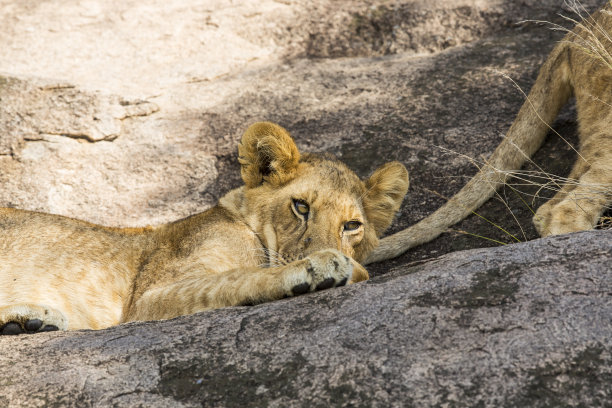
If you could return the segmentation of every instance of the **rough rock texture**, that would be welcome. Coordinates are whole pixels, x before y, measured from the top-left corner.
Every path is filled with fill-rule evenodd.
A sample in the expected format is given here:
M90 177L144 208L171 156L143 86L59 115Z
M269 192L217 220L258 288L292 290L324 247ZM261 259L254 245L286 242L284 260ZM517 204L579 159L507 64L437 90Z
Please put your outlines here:
M129 324L102 331L34 335L0 339L0 406L108 406L313 407L374 407L465 406L518 407L609 406L612 396L612 278L610 270L612 230L576 234L497 248L456 252L420 265L398 267L382 277L347 287L251 307L230 308L162 322Z
M428 215L463 185L476 170L467 158L487 156L499 142L524 99L504 73L527 91L539 66L562 33L523 20L548 20L568 26L561 1L463 0L382 0L142 1L60 0L52 2L0 0L0 205L58 213L108 225L133 226L167 222L211 207L223 193L240 184L235 145L247 125L257 120L275 120L290 130L302 150L333 152L363 177L387 160L400 160L411 171L411 188L391 233ZM257 307L221 310L166 322L134 324L102 331L0 338L0 406L115 405L119 406L236 405L243 400L254 406L428 406L609 406L611 320L610 232L594 232L506 247L456 253L418 266L418 262L459 250L499 244L473 235L508 243L536 238L529 207L541 205L537 187L520 187L521 199L508 189L478 212L508 233L474 216L454 228L471 234L447 234L392 261L368 267L373 278L369 283ZM564 177L575 154L553 134L533 160L544 170ZM570 105L554 125L566 139L576 142L575 110ZM604 0L582 2L591 10Z

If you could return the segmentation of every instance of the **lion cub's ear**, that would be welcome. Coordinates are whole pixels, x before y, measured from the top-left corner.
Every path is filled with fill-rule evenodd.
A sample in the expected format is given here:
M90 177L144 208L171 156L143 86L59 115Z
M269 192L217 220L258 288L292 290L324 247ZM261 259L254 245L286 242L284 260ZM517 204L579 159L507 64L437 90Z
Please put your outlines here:
M404 166L398 162L390 162L383 165L376 170L365 183L367 191L363 200L364 209L369 222L373 224L377 236L380 237L384 231L388 228L391 223L396 212L398 211L409 186L409 177L408 172Z
M299 152L290 134L282 127L270 122L257 122L249 127L244 134L238 148L241 167L241 176L247 187L251 188L259 185L266 181L276 185L282 185L294 177L300 157Z

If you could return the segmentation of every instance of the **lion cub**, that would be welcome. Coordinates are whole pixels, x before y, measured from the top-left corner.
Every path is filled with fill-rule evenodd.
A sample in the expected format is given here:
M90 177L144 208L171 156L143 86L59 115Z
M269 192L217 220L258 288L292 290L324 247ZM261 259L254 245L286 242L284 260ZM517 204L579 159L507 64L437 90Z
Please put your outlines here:
M109 228L66 217L6 208L0 209L0 334L12 334L71 329L100 329L128 321L164 319L219 307L259 303L369 279L367 271L359 264L377 244L378 238L390 224L408 189L408 173L402 164L395 162L384 164L363 182L341 162L328 155L300 154L289 133L277 124L262 122L248 127L238 148L244 186L229 192L212 209L178 221L152 228Z
M569 176L569 183L554 186L559 190L554 197L538 209L534 217L535 227L541 236L593 229L606 208L612 204L612 0L600 10L580 23L555 47L542 67L535 83L505 138L475 177L443 206L432 214L413 226L381 240L380 244L367 259L366 263L392 258L417 245L430 241L469 215L489 199L514 171L519 169L539 148L559 111L572 95L576 97L580 138L578 157Z

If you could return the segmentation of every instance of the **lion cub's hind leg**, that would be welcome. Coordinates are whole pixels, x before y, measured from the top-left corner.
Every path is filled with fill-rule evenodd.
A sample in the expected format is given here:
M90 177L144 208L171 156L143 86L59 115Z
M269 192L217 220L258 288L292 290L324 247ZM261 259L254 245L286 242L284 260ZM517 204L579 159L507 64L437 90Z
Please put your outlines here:
M12 335L26 333L35 333L67 329L67 322L65 316L60 312L54 308L33 304L19 304L0 307L0 335Z

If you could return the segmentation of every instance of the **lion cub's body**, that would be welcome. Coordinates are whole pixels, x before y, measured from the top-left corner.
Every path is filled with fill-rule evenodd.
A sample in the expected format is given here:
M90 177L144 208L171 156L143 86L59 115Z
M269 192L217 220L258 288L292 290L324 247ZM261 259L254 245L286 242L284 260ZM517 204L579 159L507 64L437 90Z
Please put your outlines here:
M343 164L332 158L300 154L288 133L278 125L259 122L248 129L239 148L244 186L230 192L212 209L172 223L152 228L108 228L61 216L10 209L0 209L0 335L60 329L99 329L128 321L162 319L219 307L262 302L368 279L367 272L359 264L371 250L399 207L408 187L407 171L400 163L388 163L363 182Z
M220 206L202 213L162 227L146 229L112 229L60 216L9 209L0 209L0 223L2 230L0 241L0 298L3 306L27 303L48 306L50 310L59 310L66 318L66 326L70 329L88 328L98 329L118 324L125 320L164 318L219 306L214 298L208 299L205 293L198 293L199 299L182 298L179 308L160 298L147 305L146 312L139 308L138 301L147 290L205 274L211 276L235 268L252 268L266 263L265 254L257 250L261 244L254 232Z

